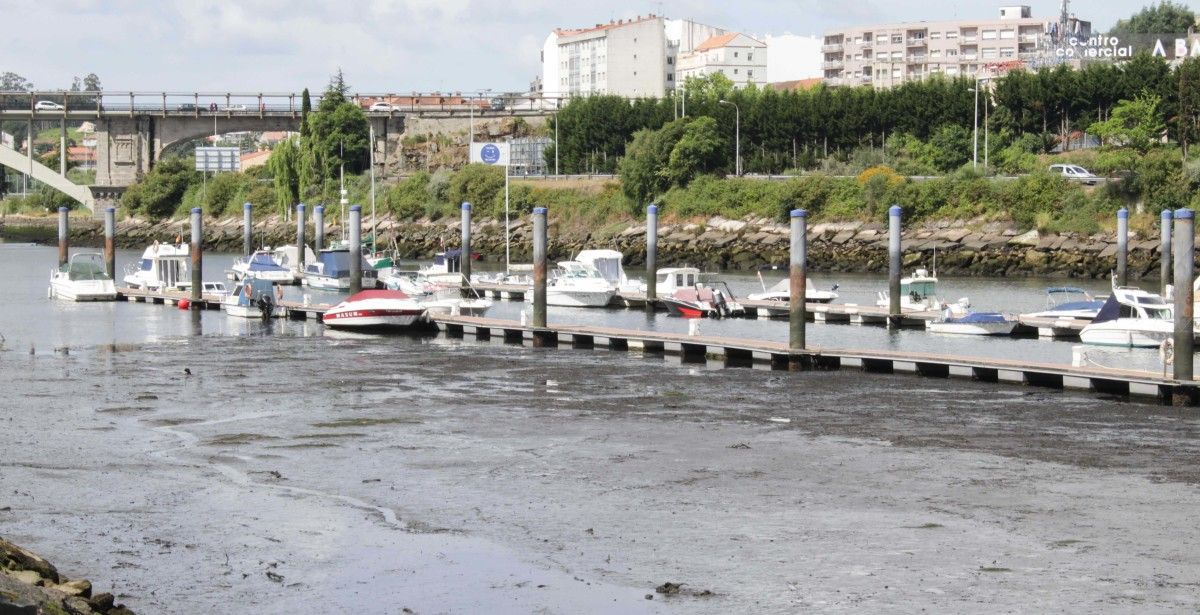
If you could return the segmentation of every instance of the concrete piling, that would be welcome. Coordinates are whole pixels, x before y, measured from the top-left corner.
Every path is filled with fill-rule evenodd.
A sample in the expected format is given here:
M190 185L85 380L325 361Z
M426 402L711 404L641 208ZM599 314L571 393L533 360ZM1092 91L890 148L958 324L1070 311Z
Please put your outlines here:
M658 205L650 204L647 208L646 237L646 281L645 308L647 313L653 315L656 309L657 297L656 280L657 258L658 222Z
M1174 377L1179 380L1193 381L1193 311L1194 293L1193 289L1194 265L1194 210L1184 208L1174 211L1174 341Z
M314 252L320 252L324 247L324 238L325 234L324 223L324 213L325 209L323 205L317 205L314 209Z
M68 213L69 211L67 207L59 207L58 212L58 263L60 267L64 265L68 262L69 243L69 226Z
M306 205L301 203L296 206L296 243L298 254L297 258L298 270L302 275L305 268L306 225Z
M106 274L115 281L115 208L110 207L105 209L104 216L104 258Z
M902 209L899 205L892 205L889 209L889 314L888 320L889 328L899 328L902 322L900 285L902 264L901 253L901 231Z
M533 327L546 327L547 261L547 231L546 227L547 209L543 207L534 207L533 212L533 279L534 283L533 294Z
M243 206L243 248L244 256L249 256L253 251L253 234L252 211L252 203L246 202Z
M1117 235L1116 266L1117 284L1122 287L1127 285L1128 210L1124 208L1120 208L1117 212Z
M789 313L789 349L794 352L802 351L805 347L806 307L806 260L807 238L806 211L801 209L791 210L790 272Z
M461 204L461 244L460 271L462 275L464 289L469 287L471 274L472 261L471 260L471 240L472 206L468 201Z
M1173 215L1172 210L1166 209L1161 212L1160 239L1160 268L1161 292L1165 298L1167 295L1167 287L1172 284L1172 233Z
M349 291L351 295L356 294L362 291L362 272L361 231L361 205L352 205L349 211L350 286Z
M189 248L191 263L191 276L190 305L191 309L200 309L203 298L202 246L203 230L202 208L191 208L191 243Z

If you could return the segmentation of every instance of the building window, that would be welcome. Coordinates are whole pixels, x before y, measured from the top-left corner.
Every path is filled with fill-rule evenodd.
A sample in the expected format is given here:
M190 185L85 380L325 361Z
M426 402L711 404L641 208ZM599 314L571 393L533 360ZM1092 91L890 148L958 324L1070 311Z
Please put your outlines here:
M1015 36L1015 31L1010 29L1008 30L1000 30L1000 39L1013 39Z
M669 65L673 65L674 63L674 58L672 57L668 57L667 60L667 64Z
M982 35L982 40L993 40L997 38L997 32L994 30L983 30Z
M752 69L748 69L747 73L747 77L753 78L753 71Z
M737 75L739 73L739 69L735 68L733 70L733 74Z
M1008 47L1000 49L1000 57L1005 58L1010 58L1015 57L1015 50L1012 48L1006 48Z
M894 44L899 44L903 43L903 35L899 34L893 34L890 41Z
M929 39L932 40L937 40L941 39L941 32L934 31L936 32L930 32L929 35Z
M992 48L986 48L982 50L982 59L992 59L996 58L996 49Z
M947 31L945 35L945 36L947 40L956 39L958 38L958 32L956 31Z
M747 56L747 60L748 62L753 60L753 55L752 53L748 53Z
M733 55L735 59L739 57L739 52L735 51Z
M674 75L669 73L667 75L667 81L674 81Z

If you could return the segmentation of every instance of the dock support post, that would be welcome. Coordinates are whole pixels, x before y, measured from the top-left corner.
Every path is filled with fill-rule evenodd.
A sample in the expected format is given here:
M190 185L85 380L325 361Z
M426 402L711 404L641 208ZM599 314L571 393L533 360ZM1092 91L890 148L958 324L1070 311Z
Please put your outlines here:
M547 256L547 231L546 227L547 209L543 207L534 207L533 212L533 255L534 263L533 276L534 280L533 321L533 326L539 328L546 328Z
M203 230L202 209L198 207L191 209L191 243L190 247L191 271L190 309L197 310L202 308L203 275L202 268L202 246Z
M1128 231L1128 210L1123 207L1117 211L1117 234L1116 241L1117 245L1116 256L1116 265L1117 285L1122 286L1127 286L1127 265Z
M352 296L362 291L362 277L361 228L361 205L351 205L349 212L350 274L350 283L349 292Z
M115 280L115 208L110 207L105 209L104 218L104 234L105 238L104 251L105 270L110 279Z
M324 237L325 233L324 224L324 211L325 209L323 205L317 205L314 209L314 252L318 252L324 248Z
M806 220L807 211L795 208L791 213L790 263L789 322L789 349L794 353L805 349L806 305L806 235L807 231Z
M898 205L892 205L889 209L889 313L888 324L889 328L900 328L902 321L900 287L901 273L901 222L902 208Z
M243 206L243 250L244 256L249 256L253 251L253 238L252 203L246 202Z
M303 274L305 267L306 224L305 218L306 210L306 205L301 203L296 206L296 219L297 223L296 232L296 242L298 253L297 259L298 267L298 271Z
M650 204L647 208L646 237L646 282L645 307L647 314L653 315L656 308L657 297L656 280L658 225L658 205Z
M468 201L461 204L461 244L460 271L463 280L462 282L464 292L470 287L471 267L471 240L472 206Z
M1173 215L1172 210L1166 209L1161 212L1160 239L1161 239L1160 250L1160 267L1161 293L1163 297L1168 297L1167 287L1172 284L1172 231Z
M68 262L69 240L69 232L68 207L59 207L58 212L58 263L60 267Z
M1174 320L1174 376L1176 380L1193 381L1193 304L1194 292L1193 288L1194 252L1194 211L1184 208L1174 212Z

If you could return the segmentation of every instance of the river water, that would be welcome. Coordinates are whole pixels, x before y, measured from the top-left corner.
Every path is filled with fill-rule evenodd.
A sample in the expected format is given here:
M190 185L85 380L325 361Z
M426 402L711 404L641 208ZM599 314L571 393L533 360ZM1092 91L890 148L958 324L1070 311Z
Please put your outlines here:
M526 613L973 611L1194 612L1200 607L1200 534L1189 521L1200 503L1196 416L1169 408L1078 393L845 372L799 374L710 369L631 352L549 350L465 340L333 334L314 321L259 322L138 303L68 304L44 298L54 248L0 243L0 534L49 557L69 576L88 578L141 613L201 612ZM810 343L1068 361L1071 343L1036 340L967 340L873 327L811 325ZM951 299L965 294L980 309L1036 310L1049 280L950 280L940 284ZM552 310L550 320L686 330L684 321L630 311ZM786 339L785 322L702 322L703 333ZM870 302L882 280L863 277L817 278L818 287L838 282L846 301ZM204 264L214 280L233 257L213 253ZM515 318L522 304L500 301L493 315ZM685 584L679 595L658 594L654 588L667 581ZM758 284L756 277L732 276L739 294ZM1150 361L1144 355L1113 353L1115 362Z

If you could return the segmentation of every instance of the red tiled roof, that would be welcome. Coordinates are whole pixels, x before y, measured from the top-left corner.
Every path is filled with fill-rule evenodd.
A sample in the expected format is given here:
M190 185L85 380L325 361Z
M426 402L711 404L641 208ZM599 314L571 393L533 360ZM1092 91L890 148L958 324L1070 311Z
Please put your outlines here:
M644 17L639 15L636 19L612 21L606 24L597 24L593 27L589 28L575 29L556 29L555 33L559 35L574 35L626 26L628 25L658 18L656 14L650 14Z
M693 51L705 51L725 47L735 40L742 33L732 32L723 35L713 36L699 44ZM747 36L747 38L760 45L765 45L762 42Z

